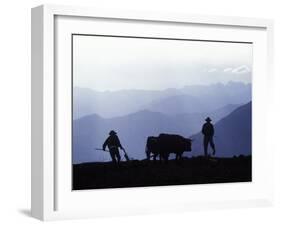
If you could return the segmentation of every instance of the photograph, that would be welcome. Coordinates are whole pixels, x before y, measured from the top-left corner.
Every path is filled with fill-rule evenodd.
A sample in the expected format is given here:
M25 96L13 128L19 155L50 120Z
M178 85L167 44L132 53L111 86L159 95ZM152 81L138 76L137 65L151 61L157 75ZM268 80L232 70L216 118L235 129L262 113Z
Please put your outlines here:
M216 40L204 40L173 38L83 34L72 34L71 42L72 100L72 190L80 190L157 186L252 182L252 77L253 43Z

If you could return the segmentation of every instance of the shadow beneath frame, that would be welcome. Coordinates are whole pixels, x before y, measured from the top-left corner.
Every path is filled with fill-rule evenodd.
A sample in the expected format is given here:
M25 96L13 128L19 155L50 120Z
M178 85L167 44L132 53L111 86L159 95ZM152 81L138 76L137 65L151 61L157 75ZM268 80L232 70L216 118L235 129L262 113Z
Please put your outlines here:
M23 215L28 216L26 217L31 217L31 210L29 209L20 209L17 211Z

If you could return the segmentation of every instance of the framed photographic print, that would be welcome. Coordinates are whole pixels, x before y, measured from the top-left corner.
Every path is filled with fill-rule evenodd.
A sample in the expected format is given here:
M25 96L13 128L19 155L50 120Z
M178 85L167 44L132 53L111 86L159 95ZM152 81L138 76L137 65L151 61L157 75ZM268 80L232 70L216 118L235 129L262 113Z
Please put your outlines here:
M263 19L207 16L159 14L139 12L108 11L74 7L45 5L32 9L32 216L44 220L119 215L195 209L266 205L272 203L272 180L269 176L272 171L272 153L266 140L267 128L266 121L272 81L272 21Z

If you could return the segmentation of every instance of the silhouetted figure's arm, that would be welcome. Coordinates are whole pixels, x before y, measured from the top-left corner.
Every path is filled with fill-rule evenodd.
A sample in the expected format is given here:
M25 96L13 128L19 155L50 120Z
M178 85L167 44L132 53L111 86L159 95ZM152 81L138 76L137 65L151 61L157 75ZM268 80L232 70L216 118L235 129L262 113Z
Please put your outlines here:
M105 141L103 145L103 150L105 150L107 145L108 145L109 137L105 140Z
M215 130L214 132L214 127L211 123L210 130L211 137L212 136L214 136Z
M120 141L117 135L116 140L116 142L118 146L119 147L123 150L124 150L123 146L122 146Z
M205 123L202 127L202 130L201 131L203 135L206 135L206 125Z

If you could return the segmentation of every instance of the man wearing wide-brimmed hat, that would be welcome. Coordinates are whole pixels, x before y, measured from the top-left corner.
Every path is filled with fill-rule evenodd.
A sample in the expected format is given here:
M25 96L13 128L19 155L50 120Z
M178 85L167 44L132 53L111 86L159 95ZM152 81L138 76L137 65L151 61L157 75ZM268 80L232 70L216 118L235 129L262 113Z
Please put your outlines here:
M202 128L202 133L204 136L203 144L204 148L204 151L205 157L208 157L208 146L210 143L210 145L213 150L213 154L214 156L216 152L215 147L215 145L213 140L214 132L214 127L212 123L211 122L212 120L208 117L205 119L206 123L205 122Z
M103 150L105 150L107 145L109 150L111 158L112 158L112 162L117 163L119 163L121 158L120 156L119 149L120 147L123 151L124 149L121 144L116 132L113 130L112 129L109 133L109 136L106 140L103 145Z

